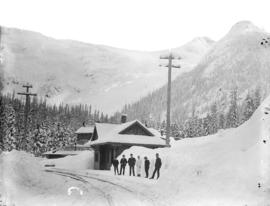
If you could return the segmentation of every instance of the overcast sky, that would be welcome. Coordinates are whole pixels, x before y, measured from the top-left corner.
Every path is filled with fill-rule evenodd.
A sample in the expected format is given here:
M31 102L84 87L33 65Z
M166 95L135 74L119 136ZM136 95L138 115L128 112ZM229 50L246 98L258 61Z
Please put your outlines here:
M250 20L256 25L270 32L270 0L203 0L99 0L0 0L0 24L4 26L25 29L40 32L48 36L63 39L72 39L97 44L101 44L128 49L145 50L154 50L170 48L179 46L196 37L201 36L206 36L217 41L228 32L232 25L241 20Z

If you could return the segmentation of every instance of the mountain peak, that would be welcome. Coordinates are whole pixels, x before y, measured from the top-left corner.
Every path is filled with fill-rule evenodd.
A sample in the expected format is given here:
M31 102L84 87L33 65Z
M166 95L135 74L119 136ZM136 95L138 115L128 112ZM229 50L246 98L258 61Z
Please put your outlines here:
M243 34L249 32L256 32L256 31L260 32L262 31L259 27L255 26L252 22L248 21L240 21L233 25L229 33L231 35L236 35Z

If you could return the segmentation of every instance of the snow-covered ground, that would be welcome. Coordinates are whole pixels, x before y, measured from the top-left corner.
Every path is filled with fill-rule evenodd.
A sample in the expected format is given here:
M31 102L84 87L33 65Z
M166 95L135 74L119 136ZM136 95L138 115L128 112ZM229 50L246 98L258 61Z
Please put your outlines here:
M160 202L171 205L178 205L179 202L182 205L270 205L270 98L268 98L253 115L251 119L238 128L225 130L221 131L215 135L197 138L184 139L174 143L170 149L160 149L152 150L136 147L134 147L124 152L128 157L131 152L134 155L147 156L153 159L156 153L159 153L164 163L161 172L161 177L153 189L160 194Z
M158 149L154 150L138 147L133 147L123 152L128 157L131 152L135 156L140 155L141 157L148 156L153 166L155 153L159 153L163 163L160 180L151 180L141 177L115 176L112 171L74 170L76 163L75 159L68 161L63 157L62 169L42 167L43 161L25 153L16 151L1 154L2 177L0 190L2 195L2 200L10 205L92 205L208 205L227 205L270 206L270 98L269 96L251 118L239 128L224 130L215 135L178 141L173 143L171 148ZM69 169L63 169L67 164L71 164Z
M41 162L43 166L49 165L52 166L59 168L68 169L80 170L89 169L94 169L94 151L80 151L82 152L78 152L78 155L70 156L64 157L66 158L50 159L46 159L42 161Z

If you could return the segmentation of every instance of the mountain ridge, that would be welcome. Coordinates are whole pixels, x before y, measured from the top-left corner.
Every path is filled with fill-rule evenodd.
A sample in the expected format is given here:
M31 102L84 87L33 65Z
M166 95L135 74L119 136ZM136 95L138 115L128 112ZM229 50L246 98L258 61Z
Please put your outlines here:
M4 60L1 66L4 73L4 92L20 91L22 83L29 82L33 84L34 90L39 96L47 98L48 103L84 103L91 104L95 107L107 113L111 113L119 109L126 103L133 102L144 96L155 89L160 87L166 83L166 71L158 67L159 63L159 55L167 51L148 52L129 50L80 42L72 40L57 40L35 32L6 28L1 27L3 31L2 38L2 44L4 48L1 53L3 54ZM183 66L187 71L193 68L199 60L214 43L204 37L190 42L180 47L173 49L185 58ZM174 77L181 74L183 71L174 71Z
M203 56L194 69L176 78L172 83L172 122L176 122L181 123L187 119L195 113L198 116L202 116L209 112L212 104L216 103L219 111L226 111L230 103L230 94L232 90L236 89L238 94L238 102L241 102L247 93L252 92L257 88L261 88L261 92L262 98L266 97L270 90L270 44L263 46L261 45L262 39L269 37L268 33L258 28L251 23L247 22L241 22L234 25L230 31L226 35L213 45L213 47ZM166 85L160 89L152 93L138 102L126 106L121 112L126 112L131 119L137 118L151 122L151 119L161 123L166 118Z

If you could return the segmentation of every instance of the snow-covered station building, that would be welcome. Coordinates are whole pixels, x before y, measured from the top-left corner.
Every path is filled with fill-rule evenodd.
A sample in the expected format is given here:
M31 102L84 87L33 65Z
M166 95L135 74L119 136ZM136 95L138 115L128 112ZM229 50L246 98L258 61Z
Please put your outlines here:
M147 127L143 123L138 120L134 120L126 123L126 116L122 115L120 124L104 123L95 123L95 126L84 126L80 128L76 131L77 137L76 145L67 146L63 149L56 151L48 151L42 155L50 159L53 158L59 158L72 155L76 155L85 150L92 150L94 153L94 169L106 170L110 169L113 159L121 154L124 150L129 148L132 146L141 146L151 148L166 147L165 139L162 136L160 132L152 128Z
M97 169L106 170L110 169L113 159L119 155L126 149L130 148L132 146L141 146L149 148L153 148L164 147L166 146L165 140L161 136L160 132L152 128L148 128L142 123L138 120L131 121L129 122L125 122L126 118L122 118L122 123L120 124L100 123L96 123L94 129L93 134L91 140L84 146L93 148L95 152L94 159L94 168Z

